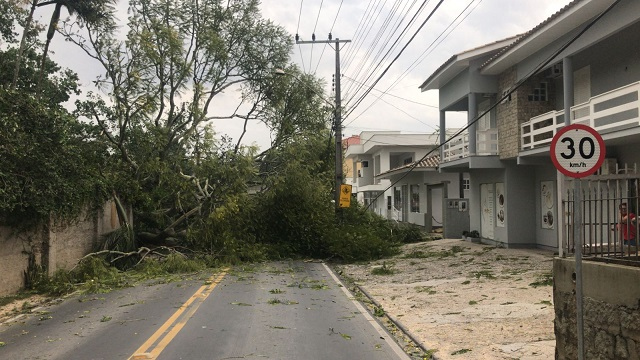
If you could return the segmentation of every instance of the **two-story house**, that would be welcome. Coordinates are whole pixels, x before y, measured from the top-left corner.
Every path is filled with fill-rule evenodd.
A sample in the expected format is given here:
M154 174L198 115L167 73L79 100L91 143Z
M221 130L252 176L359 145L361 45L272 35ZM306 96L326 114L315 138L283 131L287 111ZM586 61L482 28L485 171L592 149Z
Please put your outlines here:
M518 38L512 37L454 55L434 72L419 88L423 91L439 89L440 128L447 128L447 112L467 112L469 126L467 130L455 136L444 132L440 134L441 152L440 172L469 173L469 212L470 230L478 230L485 241L493 241L513 246L534 244L533 225L530 219L519 216L513 216L507 221L507 208L515 213L534 213L534 197L530 189L521 186L530 178L530 170L517 165L515 157L511 160L501 155L504 150L500 145L500 137L498 125L496 105L499 92L498 76L488 76L480 73L481 66Z
M626 203L629 212L638 213L640 176L636 165L640 160L640 28L640 0L575 0L529 31L514 38L480 47L454 56L427 79L421 87L422 91L439 90L442 129L446 126L446 112L451 111L467 111L470 126L464 135L443 139L441 171L468 171L470 175L469 207L471 227L478 227L485 243L498 243L508 247L529 246L558 250L561 256L554 261L554 301L556 308L556 359L578 359L578 334L582 333L585 358L615 359L640 357L637 334L633 332L637 325L629 316L637 316L638 308L640 269L618 265L637 264L639 247L625 245L620 231L618 206ZM552 164L550 153L551 140L559 129L572 124L584 124L596 130L604 140L606 160L596 174L577 180L563 176ZM588 308L582 329L576 329L576 299L579 295ZM578 258L561 258L579 248L587 260L578 271ZM575 150L590 154L589 142L575 144ZM585 276L584 293L577 293L577 279ZM626 222L627 231L639 230L637 222ZM485 130L495 131L495 137L482 135ZM480 144L489 141L491 148Z
M403 134L398 131L372 131L360 133L360 144L352 143L345 152L345 165L357 170L349 181L353 186L352 191L356 194L357 200L374 212L390 220L407 222L430 228L443 226L444 221L443 205L448 194L457 194L461 183L457 174L442 174L438 172L439 156L434 150L438 147L439 134ZM432 156L428 156L430 152L434 152ZM415 171L407 171L413 167Z

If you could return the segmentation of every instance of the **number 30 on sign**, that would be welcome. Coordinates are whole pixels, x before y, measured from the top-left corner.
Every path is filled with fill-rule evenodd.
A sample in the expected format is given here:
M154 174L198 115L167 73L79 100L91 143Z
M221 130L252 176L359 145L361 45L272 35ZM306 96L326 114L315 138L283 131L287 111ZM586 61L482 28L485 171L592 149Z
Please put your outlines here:
M580 178L588 176L596 172L603 163L606 151L603 139L598 132L589 126L578 124L573 124L563 128L557 132L552 140L550 151L551 158L556 168L565 175L575 178Z

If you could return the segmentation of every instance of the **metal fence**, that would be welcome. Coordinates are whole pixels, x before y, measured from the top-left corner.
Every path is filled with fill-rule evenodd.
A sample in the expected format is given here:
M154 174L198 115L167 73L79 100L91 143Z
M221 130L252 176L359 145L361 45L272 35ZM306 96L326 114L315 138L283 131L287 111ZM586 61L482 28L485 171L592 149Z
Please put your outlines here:
M634 240L628 239L631 235L639 233L638 221L621 222L620 205L626 204L628 217L633 218L638 213L639 205L638 191L640 180L637 164L631 168L627 167L616 169L615 173L594 175L581 180L577 179L565 181L565 193L563 197L564 231L564 237L567 241L565 250L569 253L574 253L575 249L574 229L576 206L580 206L582 217L582 253L585 259L600 260L627 265L640 266L640 259L636 234Z

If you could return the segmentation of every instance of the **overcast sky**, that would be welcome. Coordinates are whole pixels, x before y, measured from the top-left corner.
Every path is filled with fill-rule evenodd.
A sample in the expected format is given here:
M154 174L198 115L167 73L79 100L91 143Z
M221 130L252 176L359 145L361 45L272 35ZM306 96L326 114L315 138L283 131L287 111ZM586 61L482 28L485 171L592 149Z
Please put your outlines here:
M297 33L301 40L310 41L314 32L317 40L326 40L329 32L336 38L352 41L341 45L341 93L344 107L343 136L356 135L363 131L398 130L404 133L434 133L439 123L437 91L420 92L418 86L451 56L457 53L528 31L568 4L570 0L446 0L434 11L440 0L427 0L422 12L417 12L425 0L263 0L261 6L263 16L282 26L293 36ZM295 45L291 58L304 72L314 73L327 82L326 97L332 99L332 76L335 70L335 47L322 44ZM78 73L83 84L90 84L95 77L97 67L86 56L76 51L58 35L51 47L54 53L51 57L63 66L71 68ZM267 129L256 122L248 130L244 143L257 143L263 150L270 143ZM237 120L217 120L215 129L237 140L243 125ZM463 126L466 115L448 115L448 127ZM368 87L380 78L378 82L362 102L357 102ZM404 37L397 38L413 16L416 20L406 31ZM126 14L127 1L119 0L120 15ZM48 18L53 9L38 9L40 16ZM417 34L411 43L407 45L413 34ZM389 66L384 77L379 75ZM389 50L394 41L397 46ZM389 67L396 55L397 60Z

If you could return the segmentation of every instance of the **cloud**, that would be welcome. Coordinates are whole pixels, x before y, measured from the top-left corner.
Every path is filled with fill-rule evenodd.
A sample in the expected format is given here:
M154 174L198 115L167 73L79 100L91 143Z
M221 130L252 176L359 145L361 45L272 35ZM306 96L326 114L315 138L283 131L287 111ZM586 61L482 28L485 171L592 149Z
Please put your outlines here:
M520 33L526 32L566 5L570 1L544 0L469 0L465 1L445 1L376 86L381 91L388 91L390 95L383 95L384 101L375 99L381 92L373 90L343 122L346 126L342 133L347 137L365 130L400 130L404 132L432 133L439 123L438 110L432 107L438 105L437 91L421 93L418 86L445 61L454 54ZM385 2L329 0L317 1L263 0L260 7L264 17L285 28L293 37L297 32L303 40L310 40L314 30L318 41L326 39L330 30L334 38L353 41L341 47L342 96L348 111L365 89L346 77L370 84L375 80L434 8L436 1L431 1L386 60L380 61L381 57L422 2ZM333 97L331 80L335 70L335 51L331 46L317 45L295 45L291 58L301 68L326 80L326 98ZM57 36L52 45L53 59L79 73L83 85L89 85L98 74L99 67L88 57L69 43L64 42L61 36ZM268 130L259 124L251 124L245 143L257 143L264 149L269 143ZM215 123L216 130L236 139L240 136L242 125L241 121L222 120ZM466 114L447 114L449 126L462 126L466 121ZM127 1L121 0L118 4L120 19L126 17ZM53 9L38 9L39 15L47 19ZM425 55L425 50L434 42L439 45ZM392 29L397 29L395 34L390 36Z

